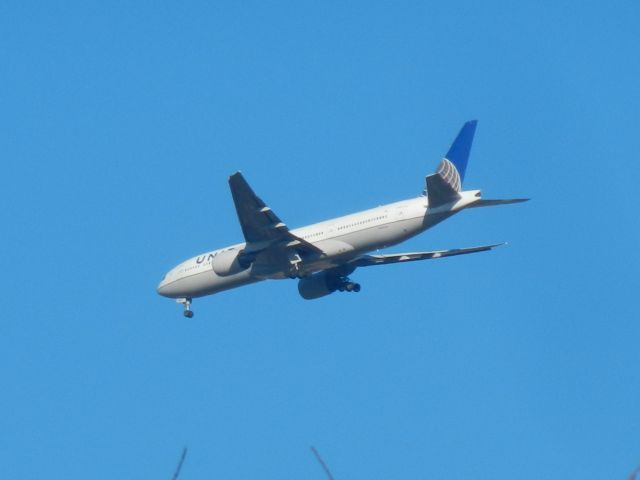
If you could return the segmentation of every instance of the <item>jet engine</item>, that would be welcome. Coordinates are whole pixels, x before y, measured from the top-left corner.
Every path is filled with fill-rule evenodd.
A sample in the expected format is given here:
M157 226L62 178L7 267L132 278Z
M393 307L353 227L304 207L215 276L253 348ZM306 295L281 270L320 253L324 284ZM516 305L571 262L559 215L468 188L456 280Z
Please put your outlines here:
M346 276L328 272L320 272L300 279L298 285L298 291L303 298L309 300L319 298L330 294L338 290L340 291L359 292L361 288L359 284L350 281Z
M212 265L213 271L220 276L227 276L235 274L244 270L249 267L239 258L241 252L237 250L227 250L219 253L213 258Z

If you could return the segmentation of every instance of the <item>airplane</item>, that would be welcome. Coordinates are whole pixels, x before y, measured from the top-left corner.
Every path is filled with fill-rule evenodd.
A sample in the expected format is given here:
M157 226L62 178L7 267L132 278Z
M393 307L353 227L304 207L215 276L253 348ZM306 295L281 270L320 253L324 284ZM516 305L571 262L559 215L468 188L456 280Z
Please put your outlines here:
M426 187L420 196L381 206L291 230L254 192L240 172L230 175L229 184L245 242L204 253L184 261L165 274L157 288L158 294L174 299L183 306L184 317L193 318L192 299L269 279L298 279L298 293L305 299L316 299L338 291L359 292L362 286L348 278L357 268L447 257L491 250L502 244L496 244L446 250L389 254L369 253L398 244L421 233L464 209L525 202L529 199L482 199L480 190L461 190L477 125L477 120L465 123L434 173L426 176Z

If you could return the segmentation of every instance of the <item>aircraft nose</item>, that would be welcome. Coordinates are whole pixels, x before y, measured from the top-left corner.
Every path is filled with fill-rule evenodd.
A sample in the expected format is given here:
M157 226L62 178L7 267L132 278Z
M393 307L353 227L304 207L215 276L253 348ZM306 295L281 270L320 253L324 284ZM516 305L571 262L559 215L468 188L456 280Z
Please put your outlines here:
M182 296L182 292L183 288L179 280L164 278L158 285L156 290L159 295L170 298L177 298Z
M165 280L163 279L158 285L156 290L158 294L165 297L170 295L169 289L170 291L170 289Z

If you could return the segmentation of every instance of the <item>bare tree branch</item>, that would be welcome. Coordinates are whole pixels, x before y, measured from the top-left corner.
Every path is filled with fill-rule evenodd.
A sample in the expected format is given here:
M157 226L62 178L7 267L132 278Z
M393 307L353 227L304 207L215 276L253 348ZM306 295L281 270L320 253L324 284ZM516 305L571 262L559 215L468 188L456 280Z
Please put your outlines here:
M177 479L179 475L184 461L187 453L187 448L185 447L182 452L182 454L178 464L175 472L172 478L172 480L177 480Z
M316 449L312 446L311 445L311 450L323 469L327 476L329 480L334 480L333 476L332 475L327 466L321 457Z

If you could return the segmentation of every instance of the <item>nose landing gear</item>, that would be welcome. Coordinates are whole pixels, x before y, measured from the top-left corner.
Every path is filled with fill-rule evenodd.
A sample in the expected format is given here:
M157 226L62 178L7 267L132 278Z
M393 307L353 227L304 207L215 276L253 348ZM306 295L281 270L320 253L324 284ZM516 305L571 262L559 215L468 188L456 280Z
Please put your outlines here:
M190 308L192 302L192 298L180 298L175 300L177 301L175 302L182 304L184 308L183 315L188 318L192 318L194 315L194 313Z

